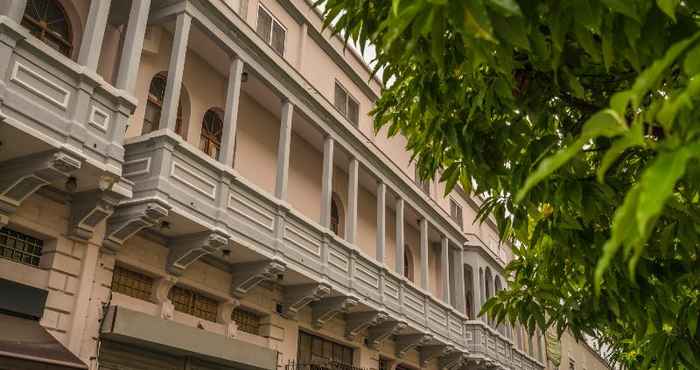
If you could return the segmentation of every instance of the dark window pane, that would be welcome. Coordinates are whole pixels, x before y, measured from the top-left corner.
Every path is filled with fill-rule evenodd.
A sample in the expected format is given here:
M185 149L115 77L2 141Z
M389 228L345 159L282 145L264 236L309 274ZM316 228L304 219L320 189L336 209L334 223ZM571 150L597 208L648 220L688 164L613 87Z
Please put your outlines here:
M22 263L38 266L43 247L43 241L41 240L5 227L5 228L0 229L0 257L2 257Z
M359 122L359 106L357 102L353 99L349 99L348 102L348 111L347 115L349 120L355 125L357 126Z
M262 37L265 42L269 44L271 39L272 18L270 14L261 7L260 6L258 13L257 29L256 30L258 34Z
M335 85L335 96L334 103L337 109L344 115L346 114L347 108L346 106L347 102L347 94L343 88L337 83Z
M271 45L276 52L280 55L284 55L285 45L286 32L284 28L279 24L277 22L273 22Z

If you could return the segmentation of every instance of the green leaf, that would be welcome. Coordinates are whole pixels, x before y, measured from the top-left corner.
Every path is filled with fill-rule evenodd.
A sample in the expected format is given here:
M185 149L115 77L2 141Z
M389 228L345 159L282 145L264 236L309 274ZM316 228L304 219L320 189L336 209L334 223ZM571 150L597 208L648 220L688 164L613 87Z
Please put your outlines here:
M463 23L467 36L472 34L479 38L494 41L492 26L485 7L482 0L465 0L463 4Z
M674 21L676 21L676 19L675 15L676 9L680 2L680 0L656 0L657 4L660 9Z
M530 49L529 41L527 37L528 33L525 27L525 23L521 18L513 17L507 18L495 13L491 18L495 33L499 37L512 45L526 50Z
M522 16L522 12L518 3L514 0L488 0L487 4L491 7L501 12L507 16Z
M600 0L605 5L611 10L618 13L622 14L633 19L638 19L639 17L636 6L635 2L632 0Z
M613 110L605 109L592 116L584 125L581 136L566 148L551 156L543 160L537 168L527 179L524 185L518 192L516 196L516 201L520 202L531 189L574 157L583 146L591 139L599 136L612 137L625 133L628 130L619 114Z
M600 183L604 183L604 178L606 173L610 167L625 150L636 146L640 146L644 144L643 130L643 125L641 120L633 125L631 129L622 137L614 141L610 148L606 152L597 171L597 179Z
M700 73L700 45L696 45L693 49L688 52L684 60L683 66L685 74L689 76L694 76Z

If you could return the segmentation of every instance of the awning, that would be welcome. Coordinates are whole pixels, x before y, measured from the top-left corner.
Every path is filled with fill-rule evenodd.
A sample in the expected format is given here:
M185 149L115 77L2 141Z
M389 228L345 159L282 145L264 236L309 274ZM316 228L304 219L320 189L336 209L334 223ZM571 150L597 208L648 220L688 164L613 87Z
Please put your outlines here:
M17 364L15 368L40 368L63 369L87 369L87 366L60 343L35 320L0 313L0 363Z

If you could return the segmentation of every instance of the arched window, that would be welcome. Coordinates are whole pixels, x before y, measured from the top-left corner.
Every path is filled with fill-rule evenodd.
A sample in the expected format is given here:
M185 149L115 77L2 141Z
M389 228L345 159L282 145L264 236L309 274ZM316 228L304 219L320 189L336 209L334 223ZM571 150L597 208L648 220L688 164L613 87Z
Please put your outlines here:
M409 245L405 245L404 250L404 276L408 279L413 282L414 280L413 256L408 246Z
M167 82L167 73L162 72L153 77L150 84L143 125L142 134L146 134L159 129L159 124L161 116L164 98ZM180 97L177 110L176 126L175 130L178 135L183 136L182 129L182 97Z
M54 49L67 56L70 57L73 49L71 24L63 6L56 0L28 0L25 13L22 20L22 25L29 29L32 34Z
M335 197L332 197L331 202L331 208L330 227L333 232L337 235L339 235L339 231L340 219L338 205L336 200Z
M222 120L219 114L212 109L209 109L204 115L200 137L200 149L205 153L214 159L218 159L221 147L223 124Z

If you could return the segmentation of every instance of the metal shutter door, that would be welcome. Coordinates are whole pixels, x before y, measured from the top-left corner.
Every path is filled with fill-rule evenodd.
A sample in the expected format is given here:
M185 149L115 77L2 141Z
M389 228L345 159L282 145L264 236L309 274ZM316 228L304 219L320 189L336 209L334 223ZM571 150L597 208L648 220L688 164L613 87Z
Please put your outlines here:
M184 358L141 349L135 346L107 341L102 341L98 358L99 364L99 370L183 370L185 363Z

